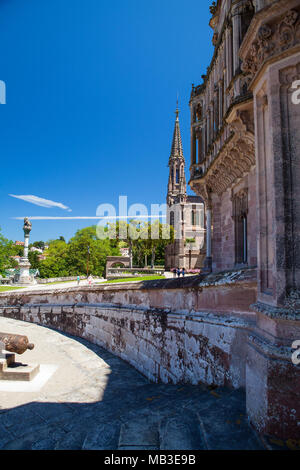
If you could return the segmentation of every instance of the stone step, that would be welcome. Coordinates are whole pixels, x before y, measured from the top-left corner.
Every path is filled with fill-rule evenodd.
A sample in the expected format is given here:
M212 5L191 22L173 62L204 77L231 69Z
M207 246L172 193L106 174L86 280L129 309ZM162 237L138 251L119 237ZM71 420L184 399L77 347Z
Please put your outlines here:
M27 365L25 364L15 363L0 372L0 380L23 381L31 381L38 373L40 369L40 364L33 364Z
M89 432L84 440L82 447L83 450L113 450L117 449L120 432L120 422L111 422L109 423L103 423L93 426ZM62 442L58 448L61 448Z
M151 416L144 416L133 419L121 425L118 447L118 450L159 450L159 424L151 419Z
M215 403L210 403L197 412L198 417L205 441L207 450L266 450L261 441L249 424L244 405L239 396L241 392L237 391L222 397L222 392L215 392L220 395L219 404L217 399Z
M7 367L15 362L15 354L11 353L5 353L4 352L3 357L0 358L0 373L5 370L7 369Z
M172 417L167 417L162 420L159 427L160 450L205 450L206 448L204 438L197 415L186 411L184 413L180 413Z

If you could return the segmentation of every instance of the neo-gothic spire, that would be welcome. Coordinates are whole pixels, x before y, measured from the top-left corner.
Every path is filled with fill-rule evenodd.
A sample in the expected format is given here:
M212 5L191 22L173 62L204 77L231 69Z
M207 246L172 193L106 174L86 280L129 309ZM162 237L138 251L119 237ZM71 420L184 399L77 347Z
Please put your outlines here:
M175 126L174 130L171 150L171 154L169 160L169 177L168 184L167 201L168 205L185 202L186 198L186 190L185 167L185 161L184 157L180 130L179 119L178 98L177 101Z
M180 129L179 121L179 117L178 100L177 101L177 105L175 113L176 114L176 118L174 131L173 136L171 151L171 157L177 157L179 156L183 158L183 152L181 136Z

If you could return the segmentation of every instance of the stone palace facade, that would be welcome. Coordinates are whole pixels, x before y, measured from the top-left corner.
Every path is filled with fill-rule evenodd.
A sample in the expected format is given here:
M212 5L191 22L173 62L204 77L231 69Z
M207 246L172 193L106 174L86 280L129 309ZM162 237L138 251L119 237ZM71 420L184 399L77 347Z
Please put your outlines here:
M291 360L294 340L300 340L300 106L300 0L219 0L211 5L214 54L200 85L192 87L190 103L191 117L191 173L190 186L205 202L207 236L205 270L214 272L231 269L257 268L257 300L251 307L256 313L255 333L248 337L249 349L247 361L247 407L251 419L266 432L285 434L284 429L300 434L300 419L294 412L299 411L300 369Z

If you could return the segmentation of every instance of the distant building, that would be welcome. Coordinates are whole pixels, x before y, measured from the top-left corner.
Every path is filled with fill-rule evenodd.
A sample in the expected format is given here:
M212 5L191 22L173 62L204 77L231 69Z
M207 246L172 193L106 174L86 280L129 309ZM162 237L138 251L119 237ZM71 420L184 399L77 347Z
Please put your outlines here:
M24 246L24 242L22 241L15 241L14 245L17 246Z
M165 267L167 271L173 268L198 269L202 267L205 255L204 246L205 235L204 224L204 205L201 197L187 195L186 189L185 166L179 122L179 111L177 107L175 126L169 163L169 177L167 195L167 223L175 228L175 241L166 247L165 254Z
M129 255L129 247L123 247L121 248L120 249L121 255L124 257L128 257Z
M43 253L43 250L39 248L32 246L30 249L31 252L34 252Z

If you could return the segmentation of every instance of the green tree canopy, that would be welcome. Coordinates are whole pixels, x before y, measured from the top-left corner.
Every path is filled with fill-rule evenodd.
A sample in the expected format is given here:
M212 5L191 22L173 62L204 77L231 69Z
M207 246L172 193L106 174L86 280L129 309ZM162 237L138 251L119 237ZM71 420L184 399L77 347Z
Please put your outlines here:
M107 239L98 239L96 226L91 226L78 230L67 244L64 240L51 240L47 252L47 258L39 263L39 268L41 277L57 277L87 275L87 269L90 274L97 276L101 276L105 268L107 256L120 255L120 252L114 241Z
M15 254L13 246L13 241L6 239L3 235L0 227L0 274L3 275L5 270L9 268L14 268L17 264L14 259L10 257L15 255Z

